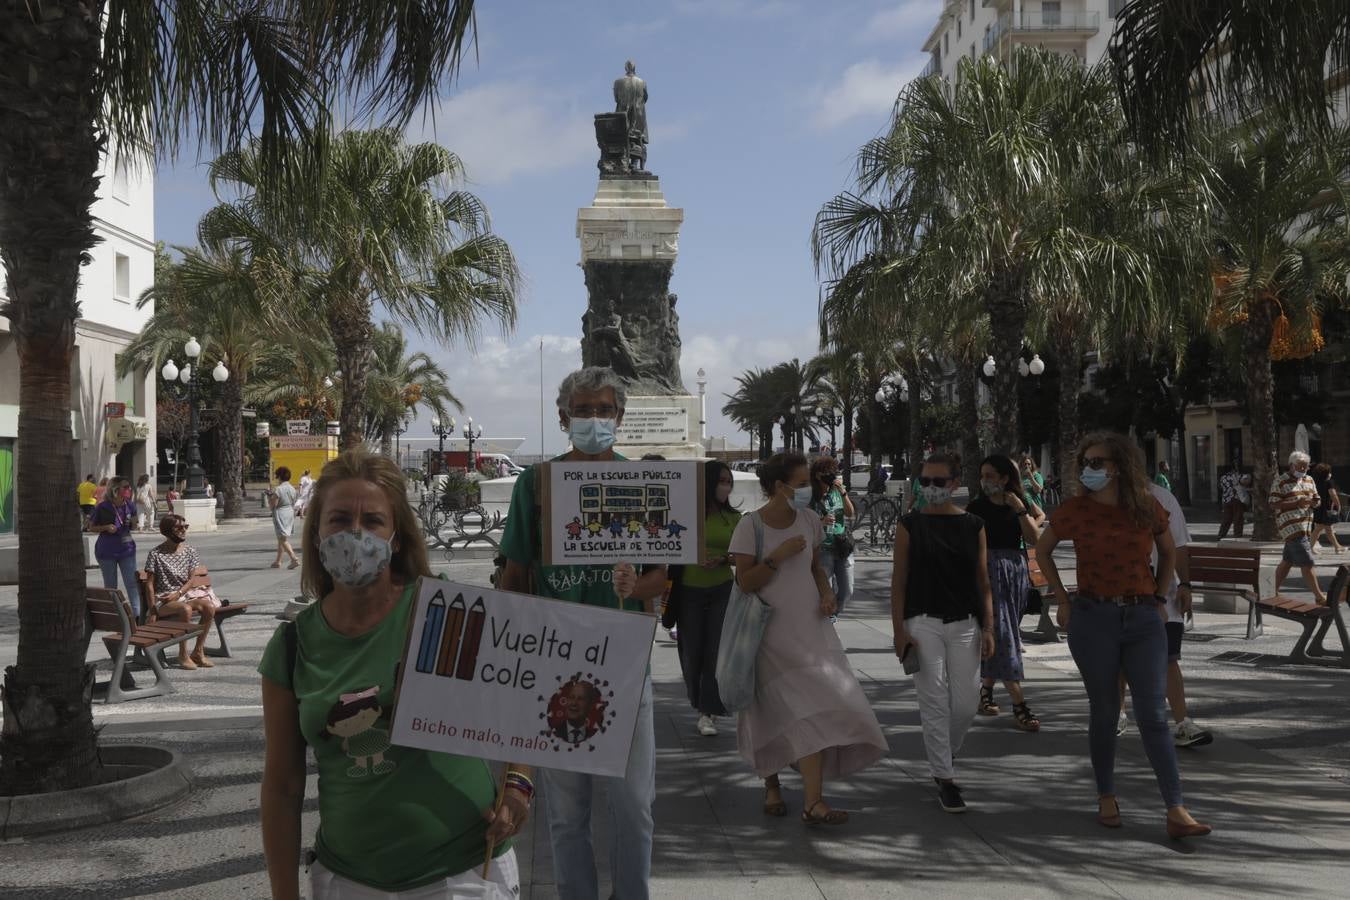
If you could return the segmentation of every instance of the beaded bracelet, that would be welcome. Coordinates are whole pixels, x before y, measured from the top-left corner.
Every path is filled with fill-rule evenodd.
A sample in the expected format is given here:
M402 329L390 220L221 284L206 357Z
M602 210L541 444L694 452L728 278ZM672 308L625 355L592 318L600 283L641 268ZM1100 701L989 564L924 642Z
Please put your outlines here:
M508 771L504 777L504 788L513 788L525 795L527 802L532 800L535 789L531 780L522 773L514 771Z

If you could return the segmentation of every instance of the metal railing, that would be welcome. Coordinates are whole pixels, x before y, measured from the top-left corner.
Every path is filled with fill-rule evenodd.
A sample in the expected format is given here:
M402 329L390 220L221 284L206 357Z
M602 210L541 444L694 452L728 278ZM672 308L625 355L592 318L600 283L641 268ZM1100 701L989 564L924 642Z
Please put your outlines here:
M940 61L936 55L931 55L928 63L921 72L919 77L923 78L938 74L941 72Z
M1013 31L1071 31L1096 32L1100 27L1100 13L1096 12L1069 13L1061 12L1024 13L1014 19Z

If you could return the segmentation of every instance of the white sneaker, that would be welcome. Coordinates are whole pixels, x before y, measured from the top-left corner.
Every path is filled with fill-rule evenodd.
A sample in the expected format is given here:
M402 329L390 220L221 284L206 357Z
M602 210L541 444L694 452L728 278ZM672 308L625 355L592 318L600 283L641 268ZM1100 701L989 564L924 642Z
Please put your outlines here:
M701 735L707 737L716 736L718 733L713 716L701 715L698 720L697 729Z
M1202 746L1212 743L1213 739L1212 735L1195 724L1188 716L1177 727L1174 734L1174 744L1179 747Z
M1122 712L1119 717L1116 732L1117 736L1121 736L1124 735L1128 727L1128 719L1125 713Z

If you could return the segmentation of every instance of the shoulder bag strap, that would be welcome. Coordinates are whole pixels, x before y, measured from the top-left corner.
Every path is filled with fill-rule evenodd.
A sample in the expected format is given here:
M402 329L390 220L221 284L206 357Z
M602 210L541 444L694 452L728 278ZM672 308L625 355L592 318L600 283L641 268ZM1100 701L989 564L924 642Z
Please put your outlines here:
M762 562L764 555L763 549L764 539L764 528L762 519L757 511L748 514L752 517L752 523L755 536L755 559L756 563Z

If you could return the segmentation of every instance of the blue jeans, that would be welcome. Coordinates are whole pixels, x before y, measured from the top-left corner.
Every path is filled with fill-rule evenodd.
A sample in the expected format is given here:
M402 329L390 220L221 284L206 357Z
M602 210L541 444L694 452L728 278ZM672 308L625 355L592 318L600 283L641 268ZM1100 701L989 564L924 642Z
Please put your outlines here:
M652 812L655 790L655 748L651 676L644 683L626 774L623 778L598 776L543 768L537 773L543 790L545 814L549 826L557 891L561 900L598 900L599 890L591 830L592 795L594 782L599 781L606 787L610 818L611 896L625 900L648 900L654 823Z
M836 615L842 615L854 589L853 560L852 554L845 556L836 555L832 550L822 547L820 551L820 563L830 577L831 586L835 593L837 604Z
M104 587L110 589L117 589L117 574L120 569L127 598L131 604L134 615L138 620L141 614L140 605L140 593L137 576L136 558L133 554L118 560L98 558L98 561L102 575Z
M1120 607L1110 603L1074 599L1069 626L1068 646L1082 677L1089 699L1090 713L1089 736L1091 758L1099 794L1114 794L1114 763L1117 740L1116 731L1120 709L1119 676L1123 670L1131 691L1136 722L1165 804L1170 807L1183 805L1178 763L1166 709L1167 639L1163 620L1154 604Z

